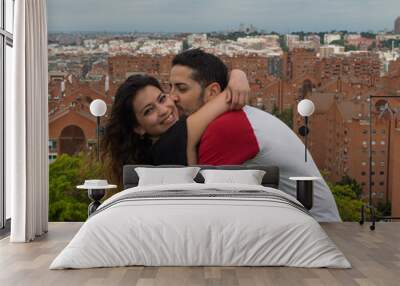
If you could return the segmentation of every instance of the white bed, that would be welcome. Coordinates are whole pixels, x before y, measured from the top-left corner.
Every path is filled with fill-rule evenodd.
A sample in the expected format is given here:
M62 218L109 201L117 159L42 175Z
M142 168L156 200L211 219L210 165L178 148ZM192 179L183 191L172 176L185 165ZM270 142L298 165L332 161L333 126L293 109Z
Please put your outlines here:
M350 264L313 217L292 197L276 189L261 186L232 184L202 184L192 183L157 186L139 186L122 191L105 201L94 215L87 220L72 240L50 265L50 269L108 267L135 265L158 266L276 266L350 268ZM191 196L195 192L200 196ZM174 195L166 196L167 192Z

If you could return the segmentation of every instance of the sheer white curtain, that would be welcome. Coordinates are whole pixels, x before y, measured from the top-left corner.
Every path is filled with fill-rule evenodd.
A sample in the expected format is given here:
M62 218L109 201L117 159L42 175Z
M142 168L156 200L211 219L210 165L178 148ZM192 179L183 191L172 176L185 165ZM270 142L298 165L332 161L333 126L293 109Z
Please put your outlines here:
M14 49L13 94L6 98L6 187L11 189L11 233L10 242L25 242L30 241L46 232L48 227L48 101L47 33L46 0L17 0L15 4L14 33Z

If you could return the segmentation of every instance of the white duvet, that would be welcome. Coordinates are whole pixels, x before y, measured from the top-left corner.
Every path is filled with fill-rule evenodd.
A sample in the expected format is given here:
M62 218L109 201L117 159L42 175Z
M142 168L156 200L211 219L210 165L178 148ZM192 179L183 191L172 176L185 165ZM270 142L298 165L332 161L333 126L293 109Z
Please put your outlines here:
M294 198L275 189L251 185L213 184L181 184L172 185L131 188L117 194L105 201L100 207L99 212L88 219L72 240L50 265L50 269L106 267L135 265L156 266L281 266L349 268L350 264L341 252L330 239L314 218L295 207L278 201L259 198L213 197L190 197L158 198L118 201L121 197L138 192L177 190L195 190L206 192L208 188L220 191L260 190L286 197L298 203Z

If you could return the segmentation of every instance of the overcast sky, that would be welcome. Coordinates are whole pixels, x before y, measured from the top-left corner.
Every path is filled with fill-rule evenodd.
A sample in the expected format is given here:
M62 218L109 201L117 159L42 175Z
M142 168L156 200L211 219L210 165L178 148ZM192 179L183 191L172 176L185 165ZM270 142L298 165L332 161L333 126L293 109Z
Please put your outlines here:
M258 28L283 33L303 30L308 31L323 31L332 30L371 31L392 30L395 18L400 15L400 0L249 0L245 1L237 0L47 0L48 18L48 25L49 31L129 31L152 32L201 32L218 31L237 28L240 23L251 24Z

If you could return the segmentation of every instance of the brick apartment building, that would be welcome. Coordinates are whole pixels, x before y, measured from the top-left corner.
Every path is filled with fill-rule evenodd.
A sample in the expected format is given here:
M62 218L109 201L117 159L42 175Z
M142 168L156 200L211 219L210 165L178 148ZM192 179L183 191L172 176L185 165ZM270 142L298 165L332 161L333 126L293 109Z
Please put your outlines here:
M169 55L165 56L158 55L154 56L150 55L136 55L138 56L121 55L117 56L109 57L108 62L108 73L111 79L115 86L116 86L123 81L130 75L137 73L146 73L157 77L160 81L163 87L168 88L169 71L170 72L173 55Z
M389 67L389 72L385 77L380 77L380 62L377 55L366 52L347 55L337 55L325 58L319 58L314 50L294 50L284 56L284 70L285 80L292 89L284 94L284 100L288 101L287 97L292 97L294 106L301 98L309 98L315 103L316 111L310 120L309 149L320 170L327 174L327 178L333 182L340 181L346 174L355 179L363 186L363 196L367 198L369 189L369 155L368 151L369 143L369 123L368 119L369 103L369 95L383 96L385 95L400 94L400 60L393 62ZM399 173L400 156L396 156L400 145L399 132L399 117L395 113L400 111L400 100L387 100L383 98L373 100L372 117L372 192L374 200L384 202L391 201L394 215L400 215L400 198L397 193L392 191L400 188ZM299 127L303 124L303 120L294 109L294 131L297 132ZM393 112L386 110L388 102Z
M391 137L395 143L391 145L390 154L390 160L389 164L390 168L390 175L388 185L389 183L389 189L391 193L391 197L392 215L396 217L400 217L400 158L400 124L398 120L395 124Z
M112 102L112 98L105 90L106 83L104 79L95 83L82 82L71 76L67 78L63 74L59 75L50 75L49 84L49 144L50 160L55 159L58 154L66 153L71 155L91 147L96 144L96 119L91 115L89 107L91 102L96 99L100 99L104 100L110 109ZM100 91L102 86L104 91Z
M327 177L333 182L340 181L343 176L347 175L353 178L363 186L364 196L367 196L368 189L369 159L369 123L368 119L369 101L357 97L352 100L340 100L340 94L332 93L315 93L308 97L314 102L316 109L310 121L309 149L318 167L327 173ZM389 111L385 110L386 100L380 99L374 99L372 118L372 182L374 198L385 201L390 200L391 196L390 178L396 177L392 164L398 164L400 157L395 159L392 153L394 146L398 146L399 138L397 137L399 121L391 115ZM294 129L297 130L303 123L303 119L296 116Z

